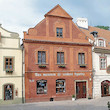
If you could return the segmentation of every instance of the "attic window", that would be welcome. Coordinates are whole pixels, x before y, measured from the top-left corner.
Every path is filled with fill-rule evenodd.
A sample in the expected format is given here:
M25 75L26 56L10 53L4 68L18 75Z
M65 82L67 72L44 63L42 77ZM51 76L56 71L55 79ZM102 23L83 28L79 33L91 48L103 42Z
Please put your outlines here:
M103 39L99 39L98 42L99 45L97 46L104 47L104 40Z
M63 36L63 28L56 28L56 33L57 37L62 38Z
M91 34L95 37L98 37L98 32L94 31L89 34Z

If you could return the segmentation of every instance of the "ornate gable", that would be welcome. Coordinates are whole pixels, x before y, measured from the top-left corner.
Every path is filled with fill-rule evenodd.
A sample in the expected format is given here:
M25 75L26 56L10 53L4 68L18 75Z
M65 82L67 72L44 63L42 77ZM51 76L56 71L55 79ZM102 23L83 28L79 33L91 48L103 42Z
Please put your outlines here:
M51 9L46 15L45 13L45 17L48 16L53 16L62 17L66 18L73 19L60 5L55 6L53 9Z

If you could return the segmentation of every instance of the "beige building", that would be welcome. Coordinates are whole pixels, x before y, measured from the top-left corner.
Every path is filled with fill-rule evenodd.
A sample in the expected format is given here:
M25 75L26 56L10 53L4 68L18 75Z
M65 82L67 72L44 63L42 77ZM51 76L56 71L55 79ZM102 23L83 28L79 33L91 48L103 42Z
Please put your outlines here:
M0 27L0 104L4 104L17 103L21 103L22 101L22 80L23 82L22 77L22 50L20 46L20 38L18 34L13 32L10 32L1 27L1 24Z

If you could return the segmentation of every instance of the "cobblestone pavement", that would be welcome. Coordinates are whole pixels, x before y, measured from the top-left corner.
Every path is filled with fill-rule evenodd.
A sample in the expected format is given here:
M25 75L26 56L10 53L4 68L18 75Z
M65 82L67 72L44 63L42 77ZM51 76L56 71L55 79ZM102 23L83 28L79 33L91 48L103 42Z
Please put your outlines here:
M108 110L107 106L107 102L110 101L110 97L102 97L104 98L94 99L89 100L87 99L81 99L74 101L69 101L71 100L65 101L61 101L45 102L40 102L32 103L20 104L6 105L2 105L0 106L0 110Z

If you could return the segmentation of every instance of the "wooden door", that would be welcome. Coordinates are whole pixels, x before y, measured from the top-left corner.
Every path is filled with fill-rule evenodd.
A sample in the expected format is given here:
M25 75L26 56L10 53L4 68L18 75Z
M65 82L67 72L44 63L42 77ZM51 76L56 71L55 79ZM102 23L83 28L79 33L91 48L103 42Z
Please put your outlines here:
M76 82L76 97L77 99L82 98L86 98L86 82Z

